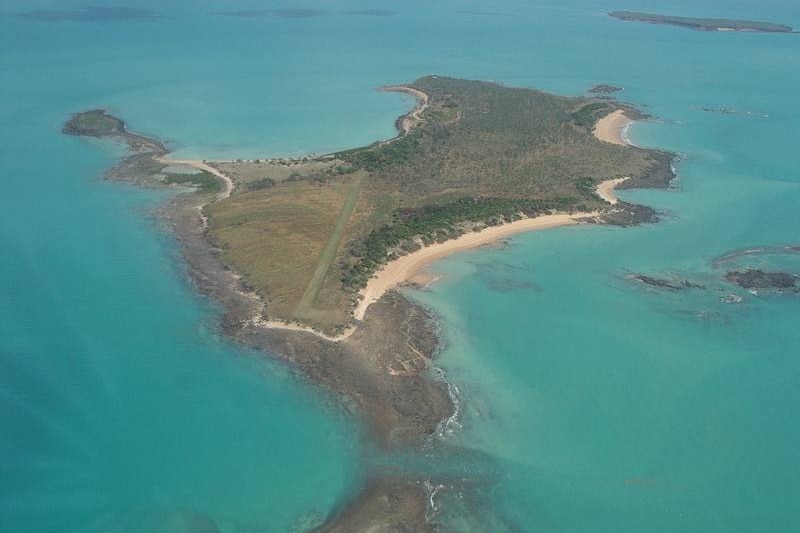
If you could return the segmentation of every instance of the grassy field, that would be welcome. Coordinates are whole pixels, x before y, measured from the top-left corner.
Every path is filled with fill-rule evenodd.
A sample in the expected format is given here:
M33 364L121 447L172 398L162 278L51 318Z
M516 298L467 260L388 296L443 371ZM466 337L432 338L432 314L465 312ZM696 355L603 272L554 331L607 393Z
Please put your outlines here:
M341 210L324 249L316 261L317 265L296 310L296 315L300 318L313 319L316 313L326 311L324 308L320 310L314 309L325 280L332 281L327 275L333 264L348 226L360 192L365 173L361 172L352 179Z
M618 108L616 104L589 98L568 98L532 90L510 88L491 83L428 76L409 85L429 95L429 104L418 127L396 141L341 152L323 159L214 163L238 182L233 196L208 207L211 237L222 247L225 260L244 276L244 281L266 298L269 317L311 325L326 332L339 331L349 323L357 291L383 262L424 242L452 238L479 223L497 224L521 216L532 216L551 211L587 210L605 207L593 189L602 180L625 176L643 176L661 163L651 151L605 143L594 138L591 131L597 119Z
M271 317L287 320L299 319L297 311L329 242L355 180L351 178L327 185L297 181L280 184L266 191L244 192L209 206L207 210L212 238L223 248L225 259L243 274L245 282L264 297ZM315 303L325 312L316 314L306 307L304 320L327 329L347 321L350 297L344 293L335 277L327 276L314 291L316 296ZM333 283L332 290L324 290L324 283Z
M343 165L343 162L331 159L325 160L307 159L266 159L244 160L225 162L211 162L212 165L226 175L233 179L238 187L250 190L266 188L274 184L288 180L304 179L314 176L323 176L335 173L339 174L351 169Z

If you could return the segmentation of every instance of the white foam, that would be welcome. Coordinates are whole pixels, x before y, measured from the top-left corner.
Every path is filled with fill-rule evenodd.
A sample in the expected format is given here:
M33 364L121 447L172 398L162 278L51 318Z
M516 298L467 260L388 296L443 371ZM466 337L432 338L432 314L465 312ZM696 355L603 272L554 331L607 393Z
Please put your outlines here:
M622 128L620 136L625 144L635 147L640 147L630 139L629 132L632 126L636 122L631 121Z
M462 410L462 403L460 399L460 391L457 386L446 379L446 374L441 368L435 367L434 369L437 375L437 379L441 381L446 385L449 396L453 405L453 414L445 420L440 422L435 435L440 439L444 439L454 434L462 428L460 421Z

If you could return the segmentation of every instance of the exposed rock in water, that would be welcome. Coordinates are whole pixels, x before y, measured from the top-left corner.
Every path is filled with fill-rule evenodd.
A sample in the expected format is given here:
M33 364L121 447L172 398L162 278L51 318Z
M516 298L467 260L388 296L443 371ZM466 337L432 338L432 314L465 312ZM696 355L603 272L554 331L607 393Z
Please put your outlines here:
M676 176L673 163L677 156L671 153L652 150L650 151L653 162L645 174L641 176L632 177L619 184L616 188L621 189L644 188L660 188L665 189L669 187L671 182ZM640 119L633 117L636 121Z
M632 226L644 223L653 223L658 221L658 217L656 211L649 207L620 201L616 205L614 210L602 215L602 222L610 225L627 226Z
M689 280L672 280L648 276L641 274L634 274L630 277L648 285L663 288L674 290L679 290L689 288L705 289L704 285L693 282Z
M592 94L612 94L623 90L625 88L607 84L598 84L591 88L588 92Z
M326 524L313 530L314 533L349 533L357 531L388 531L401 533L408 532L433 532L435 528L427 521L427 496L422 485L408 481L388 478L369 479L360 494L331 518Z
M793 274L784 272L766 272L759 269L749 269L742 271L730 271L725 275L725 279L744 288L753 289L797 289L797 276Z
M732 108L704 106L699 108L704 111L726 115L732 115L753 116L761 118L767 118L770 116L765 113L743 110L739 110Z
M741 296L734 294L730 294L719 298L721 299L718 300L722 303L739 303L743 301L743 299Z

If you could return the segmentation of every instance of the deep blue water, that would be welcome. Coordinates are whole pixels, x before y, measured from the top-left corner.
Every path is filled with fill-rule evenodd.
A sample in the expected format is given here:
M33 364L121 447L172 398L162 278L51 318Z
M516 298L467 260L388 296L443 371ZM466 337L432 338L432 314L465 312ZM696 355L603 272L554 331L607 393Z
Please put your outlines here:
M45 21L84 14L18 11L73 9L71 2L0 1L0 162L5 185L0 212L0 531L193 531L212 519L222 531L282 531L316 524L355 488L362 470L358 424L280 365L232 346L215 334L216 309L188 284L174 241L151 213L165 195L102 182L102 172L120 155L115 147L62 136L58 129L71 111L107 106L140 132L167 139L180 155L227 157L320 153L392 136L394 119L411 104L402 96L375 92L374 87L438 72L578 95L599 81L625 86L622 96L662 120L634 127L635 142L682 153L675 190L625 192L626 197L667 211L663 223L635 228L569 228L515 237L509 247L460 254L433 267L446 275L430 292L413 294L442 315L447 346L439 362L460 390L464 413L446 442L479 452L490 461L491 479L479 488L477 523L456 522L460 501L442 492L440 520L462 531L502 530L581 532L698 531L713 532L790 531L797 528L800 466L794 447L800 442L798 296L752 294L723 283L713 260L733 250L765 245L800 246L800 173L795 152L799 130L800 44L796 35L713 33L618 22L603 14L610 9L664 10L660 2L501 2L311 3L290 7L323 11L251 18L222 16L218 12L266 7L247 2L173 1L104 2L104 6L136 6L166 17L150 21L121 20L112 11L101 21ZM791 1L671 1L670 13L764 19L800 26L800 9ZM668 293L648 289L625 278L631 272L692 278L709 290ZM763 255L742 257L733 264L800 271L798 255ZM390 16L345 15L363 8L390 10ZM704 111L702 107L733 108L753 114L729 115ZM744 298L738 305L719 301L733 293Z

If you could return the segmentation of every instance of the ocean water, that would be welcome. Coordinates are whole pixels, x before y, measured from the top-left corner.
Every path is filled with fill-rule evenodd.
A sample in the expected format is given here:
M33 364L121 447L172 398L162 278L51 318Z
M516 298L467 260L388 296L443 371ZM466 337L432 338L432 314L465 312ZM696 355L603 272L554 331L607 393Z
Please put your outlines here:
M104 182L101 173L119 156L119 147L62 136L58 130L70 112L101 105L124 117L136 131L166 139L179 155L213 158L321 153L392 136L394 119L412 103L402 95L378 93L374 87L437 72L577 95L599 82L625 86L621 96L660 119L631 129L634 142L680 152L679 177L671 191L629 191L622 195L665 211L662 223L634 228L579 227L517 236L506 245L453 256L432 268L445 276L428 291L410 294L441 315L446 346L438 363L459 391L462 413L443 442L463 450L450 460L474 478L469 491L439 491L437 520L455 531L793 531L799 525L800 461L795 450L800 434L799 298L791 295L753 294L721 282L726 266L800 269L800 255L747 254L715 268L717 257L752 247L800 246L800 171L795 154L799 129L800 45L796 35L709 33L615 21L604 14L609 9L663 10L661 2L531 1L467 2L309 2L301 5L175 0L102 2L106 8L128 6L146 11L74 11L83 3L0 0L0 163L5 184L0 210L0 531L207 531L213 524L223 532L300 530L312 526L349 496L365 471L357 422L283 366L231 345L214 332L218 310L188 284L174 240L151 213L167 195ZM672 13L762 19L800 26L800 10L792 0L679 2L670 2ZM707 289L664 292L630 281L628 273L692 279ZM222 10L290 9L257 17L227 16ZM407 457L409 468L433 468L428 463ZM386 9L382 15L346 14L363 9ZM702 107L736 109L737 115L705 111Z

